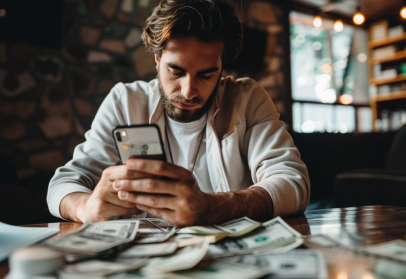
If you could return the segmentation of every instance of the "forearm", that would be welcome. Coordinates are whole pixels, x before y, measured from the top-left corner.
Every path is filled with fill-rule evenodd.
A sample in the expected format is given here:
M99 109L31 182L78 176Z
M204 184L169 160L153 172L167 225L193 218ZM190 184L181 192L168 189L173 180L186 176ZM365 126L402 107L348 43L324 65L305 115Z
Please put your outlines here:
M240 218L245 216L257 221L265 221L271 219L273 216L273 203L271 198L266 190L260 187L254 187L236 192L221 193L215 194L209 194L209 209L206 216L205 224L209 225L216 224L220 224L235 219Z
M91 193L75 192L65 196L62 200L60 204L60 213L63 218L77 222L82 222L81 217L80 219L81 211L84 207L88 198L90 197Z

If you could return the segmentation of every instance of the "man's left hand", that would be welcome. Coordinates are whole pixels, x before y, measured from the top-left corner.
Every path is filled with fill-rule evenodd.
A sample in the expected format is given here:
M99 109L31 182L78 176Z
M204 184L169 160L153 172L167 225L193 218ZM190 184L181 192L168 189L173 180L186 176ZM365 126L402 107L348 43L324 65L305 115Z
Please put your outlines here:
M176 226L180 227L205 224L208 217L210 195L201 191L194 177L191 172L181 167L166 162L146 159L131 159L126 162L128 170L150 175L148 177L131 180L124 179L116 180L113 186L118 192L118 197L122 200L137 204L137 208L156 216L167 220ZM151 174L159 178L150 178Z

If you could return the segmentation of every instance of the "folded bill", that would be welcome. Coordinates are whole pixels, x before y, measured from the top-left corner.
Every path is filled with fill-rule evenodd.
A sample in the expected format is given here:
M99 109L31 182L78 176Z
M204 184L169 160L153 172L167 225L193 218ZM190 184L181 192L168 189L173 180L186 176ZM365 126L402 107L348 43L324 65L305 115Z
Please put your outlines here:
M86 222L82 227L75 231L47 241L44 244L53 248L64 251L73 253L93 255L125 243L131 242L135 238L139 224L139 221L134 220L130 222L108 221L104 222L92 223Z
M406 262L406 241L402 240L396 240L392 241L380 244L367 246L359 248L356 250L378 256L396 260Z
M149 257L166 255L171 254L178 248L178 246L177 242L166 242L162 243L140 244L135 245L132 247L120 253L120 257Z
M134 242L138 244L155 243L159 242L163 242L167 240L174 235L177 231L178 230L174 227L170 229L149 228L139 229L137 235L137 236Z
M289 247L290 250L302 245L301 234L296 231L283 221L279 216L273 219L262 224L263 225L247 234L237 238L228 238L210 245L207 257L212 258L228 257L229 256L271 251L277 249L281 249L285 246Z
M239 279L246 279L261 278L265 275L269 274L271 270L269 266L261 267L245 265L238 263L215 261L211 261L203 260L199 265L192 269L178 272L175 272L173 278L189 278L204 279L208 278L213 279L222 279L226 278Z
M138 269L143 266L147 263L147 258L135 259L124 259L121 258L113 260L92 260L69 265L65 266L59 273L59 279L71 279L92 277L93 278L104 278L104 276L119 273L130 271Z
M141 272L152 274L153 273L163 273L189 269L195 266L203 259L207 252L209 245L209 239L207 238L204 242L183 248L172 255L161 257L152 258L141 270Z
M203 235L209 235L224 234L226 233L228 237L238 237L243 235L261 226L262 223L254 221L247 217L243 217L220 225L208 226L193 226L180 229L178 233L198 234Z
M231 257L218 260L225 263L231 263L236 265L256 267L260 269L268 267L271 271L271 276L262 278L277 279L289 278L306 279L326 279L328 276L326 264L323 256L320 251L310 250L297 250L289 252L276 254L274 253L267 253L251 255L247 255Z

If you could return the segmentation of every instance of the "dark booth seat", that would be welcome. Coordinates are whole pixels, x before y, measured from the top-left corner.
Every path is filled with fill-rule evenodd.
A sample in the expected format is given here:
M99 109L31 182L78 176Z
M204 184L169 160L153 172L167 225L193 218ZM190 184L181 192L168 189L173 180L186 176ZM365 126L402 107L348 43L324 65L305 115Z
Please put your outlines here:
M354 169L339 173L335 178L334 183L334 207L362 206L367 205L383 205L406 206L406 124L397 132L390 148L387 159L386 166L382 168Z

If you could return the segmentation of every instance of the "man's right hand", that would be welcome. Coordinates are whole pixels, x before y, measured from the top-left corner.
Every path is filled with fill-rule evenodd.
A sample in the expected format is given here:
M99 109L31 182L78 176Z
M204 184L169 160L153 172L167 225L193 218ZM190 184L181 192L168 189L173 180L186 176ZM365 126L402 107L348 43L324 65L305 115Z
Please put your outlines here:
M60 213L63 218L79 222L83 222L87 221L91 222L104 221L111 219L111 217L133 214L140 214L143 212L136 208L136 204L118 199L118 193L113 186L116 180L121 179L137 179L151 176L128 170L126 165L113 166L105 169L99 182L91 193L84 193L76 192L65 196L60 205Z

